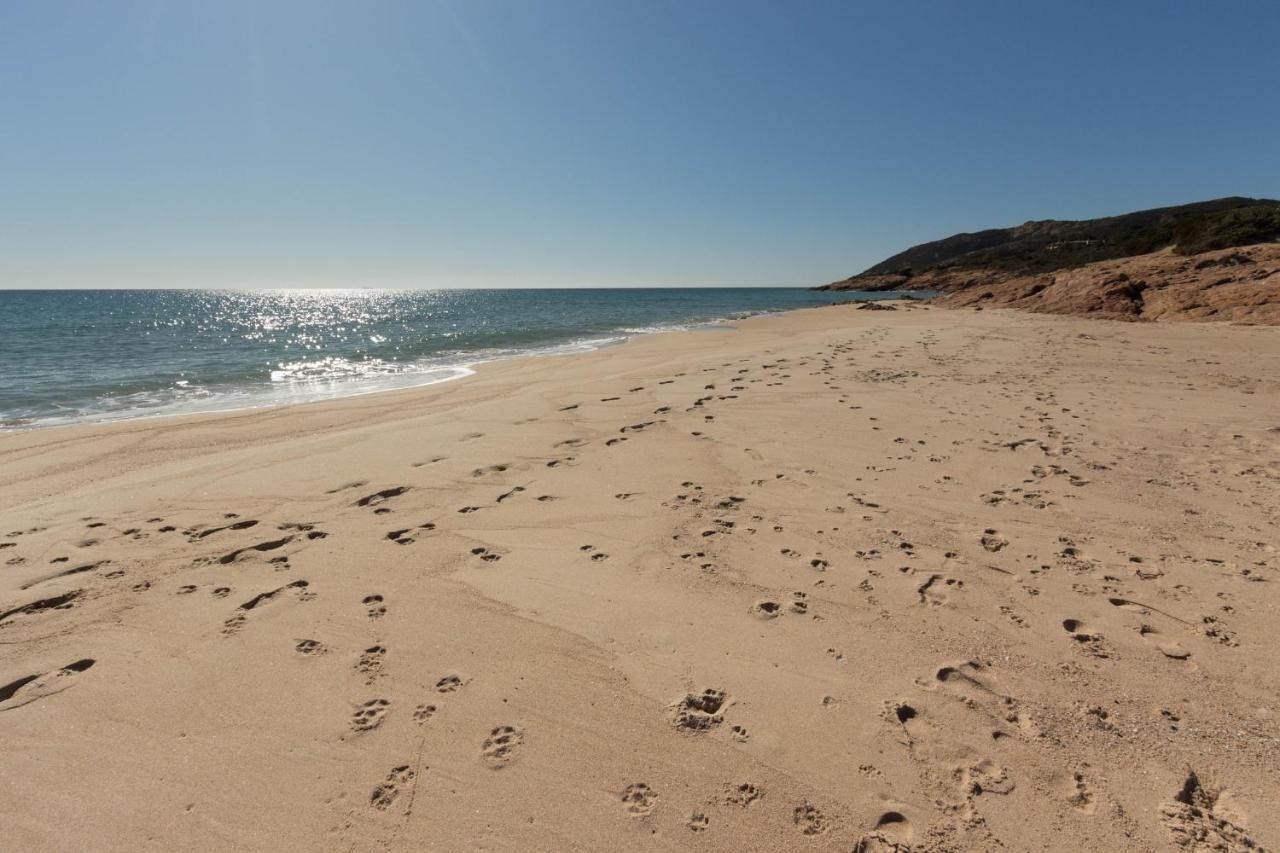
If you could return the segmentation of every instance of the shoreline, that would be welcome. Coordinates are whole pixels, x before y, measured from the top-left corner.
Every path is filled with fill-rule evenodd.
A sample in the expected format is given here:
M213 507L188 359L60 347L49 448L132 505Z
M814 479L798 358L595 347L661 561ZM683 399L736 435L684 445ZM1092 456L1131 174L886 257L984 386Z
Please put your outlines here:
M1280 658L1270 640L1279 611L1280 339L1266 327L1111 322L1001 310L974 312L913 303L893 313L829 305L745 319L724 334L654 333L590 353L493 361L461 381L282 406L10 432L0 437L0 645L0 720L10 756L0 780L6 836L23 849L457 850L483 839L490 849L744 850L1039 849L1050 832L1056 847L1161 850L1197 833L1234 849L1280 842L1280 818L1266 808L1280 781Z
M126 422L156 418L202 416L330 401L381 393L416 389L468 378L481 365L518 359L550 357L596 352L646 335L728 328L744 320L778 315L820 306L748 312L743 316L729 316L637 328L623 327L583 338L574 338L560 343L539 345L498 354L470 353L460 360L403 372L400 376L423 376L444 371L456 371L458 375L400 385L393 384L396 375L358 379L332 380L330 384L344 385L344 390L324 394L313 389L323 383L313 382L311 388L298 389L300 398L294 401L283 399L296 389L289 388L273 389L271 383L215 392L215 398L226 398L242 392L263 397L264 402L242 404L231 402L211 408L186 408L186 404L170 403L151 408L135 407L118 414L106 412L82 414L61 422L46 418L27 423L16 423L22 418L12 418L15 423L0 426L0 434ZM857 293L844 301L853 302L911 298ZM385 383L392 379L391 387L374 387L361 390L362 385Z

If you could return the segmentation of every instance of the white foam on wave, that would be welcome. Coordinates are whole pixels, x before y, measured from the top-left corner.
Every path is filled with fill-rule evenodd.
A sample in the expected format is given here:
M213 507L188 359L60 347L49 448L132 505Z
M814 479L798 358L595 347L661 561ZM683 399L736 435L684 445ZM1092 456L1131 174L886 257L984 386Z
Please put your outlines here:
M472 376L478 365L517 358L559 356L587 353L624 343L632 337L649 334L706 329L731 329L734 317L686 323L674 323L622 328L613 333L581 338L557 344L450 353L412 362L392 362L381 359L354 360L336 356L282 363L270 371L270 382L213 389L178 379L171 387L112 397L100 397L91 409L67 409L65 413L35 417L0 416L0 432L180 415L198 415L329 400L432 385ZM738 317L757 314L762 312L741 312Z

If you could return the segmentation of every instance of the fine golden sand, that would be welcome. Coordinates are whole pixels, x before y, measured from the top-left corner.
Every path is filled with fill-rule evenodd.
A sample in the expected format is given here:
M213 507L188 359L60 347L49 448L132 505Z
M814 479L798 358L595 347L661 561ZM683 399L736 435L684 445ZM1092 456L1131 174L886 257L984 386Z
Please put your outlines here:
M746 321L738 329L650 336L599 353L488 364L473 378L434 387L288 408L0 435L0 848L8 850L832 850L1251 850L1280 845L1280 611L1280 338L1272 328L1137 324L902 305L896 312L834 307Z

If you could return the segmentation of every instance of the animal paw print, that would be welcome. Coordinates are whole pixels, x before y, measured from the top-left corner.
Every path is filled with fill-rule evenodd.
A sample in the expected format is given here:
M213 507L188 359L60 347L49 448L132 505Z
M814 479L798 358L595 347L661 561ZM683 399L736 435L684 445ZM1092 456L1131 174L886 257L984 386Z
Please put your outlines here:
M757 601L751 608L751 612L763 619L772 619L777 617L781 612L781 606L778 602L770 600Z
M522 743L524 735L522 728L512 725L502 725L494 728L482 743L481 752L481 759L488 766L494 769L500 769L508 765L514 760L516 751Z
M295 649L298 653L306 655L318 655L327 653L328 649L318 641L311 639L301 639L296 642Z
M455 692L465 685L466 681L463 677L457 674L449 674L439 679L435 686L436 691L440 693L450 693Z
M722 712L727 696L724 691L713 688L708 688L697 694L688 694L675 704L674 723L677 728L689 732L706 732L719 725L723 720Z
M383 601L383 596L379 594L373 594L363 598L362 603L367 607L367 614L370 619L376 619L385 615L387 611Z
M794 591L790 608L792 612L801 615L807 614L808 610L808 598L806 593L802 591Z
M387 699L376 698L368 701L359 706L352 716L351 725L352 730L356 732L366 732L377 728L383 721L390 708L390 703Z
M500 555L490 551L486 548L482 547L471 548L471 554L478 557L483 561L488 562L494 562L501 559Z
M964 585L963 581L956 578L949 577L939 574L930 574L917 588L918 599L921 604L939 606L947 603L949 598L948 591L961 589Z
M365 676L367 684L371 684L383 674L383 661L386 651L385 646L375 645L362 652L355 666L357 672Z
M596 562L600 562L608 559L609 555L603 552L597 551L593 545L588 544L580 546L579 550L585 553L590 553L591 555L590 559Z
M686 821L686 825L692 832L700 832L705 830L709 824L709 819L703 812L693 812L688 817Z
M993 553L998 552L1008 545L1008 541L998 535L995 529L987 528L980 539L980 542L984 549Z
M1077 771L1072 774L1072 781L1068 791L1068 801L1074 809L1086 814L1092 813L1095 808L1095 798L1082 772Z
M726 804L733 805L744 808L764 796L764 792L754 784L746 782L726 786L723 798Z
M416 777L416 773L407 764L392 769L384 782L375 787L370 798L370 805L380 811L386 811L399 796L403 788L411 784Z
M828 828L827 820L821 811L807 801L793 809L793 821L804 835L810 836L824 834Z
M413 719L417 724L422 725L429 721L433 717L437 711L437 706L430 704L424 704L418 706L413 713Z
M406 545L414 543L418 535L418 531L430 531L435 529L436 525L430 521L412 528L389 531L384 538L401 545Z
M630 815L640 817L650 814L656 805L658 798L657 794L645 782L630 784L620 797Z

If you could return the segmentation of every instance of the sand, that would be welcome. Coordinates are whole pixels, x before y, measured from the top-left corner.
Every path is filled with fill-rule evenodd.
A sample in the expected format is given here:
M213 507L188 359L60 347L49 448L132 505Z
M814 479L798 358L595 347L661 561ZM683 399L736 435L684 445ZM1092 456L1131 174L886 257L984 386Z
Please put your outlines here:
M1280 338L1272 328L1148 324L908 306L894 312L832 307L746 321L736 330L653 335L597 353L484 365L476 376L441 386L293 407L0 435L0 846L10 850L1249 850L1280 846L1280 649L1275 642L1280 536Z

